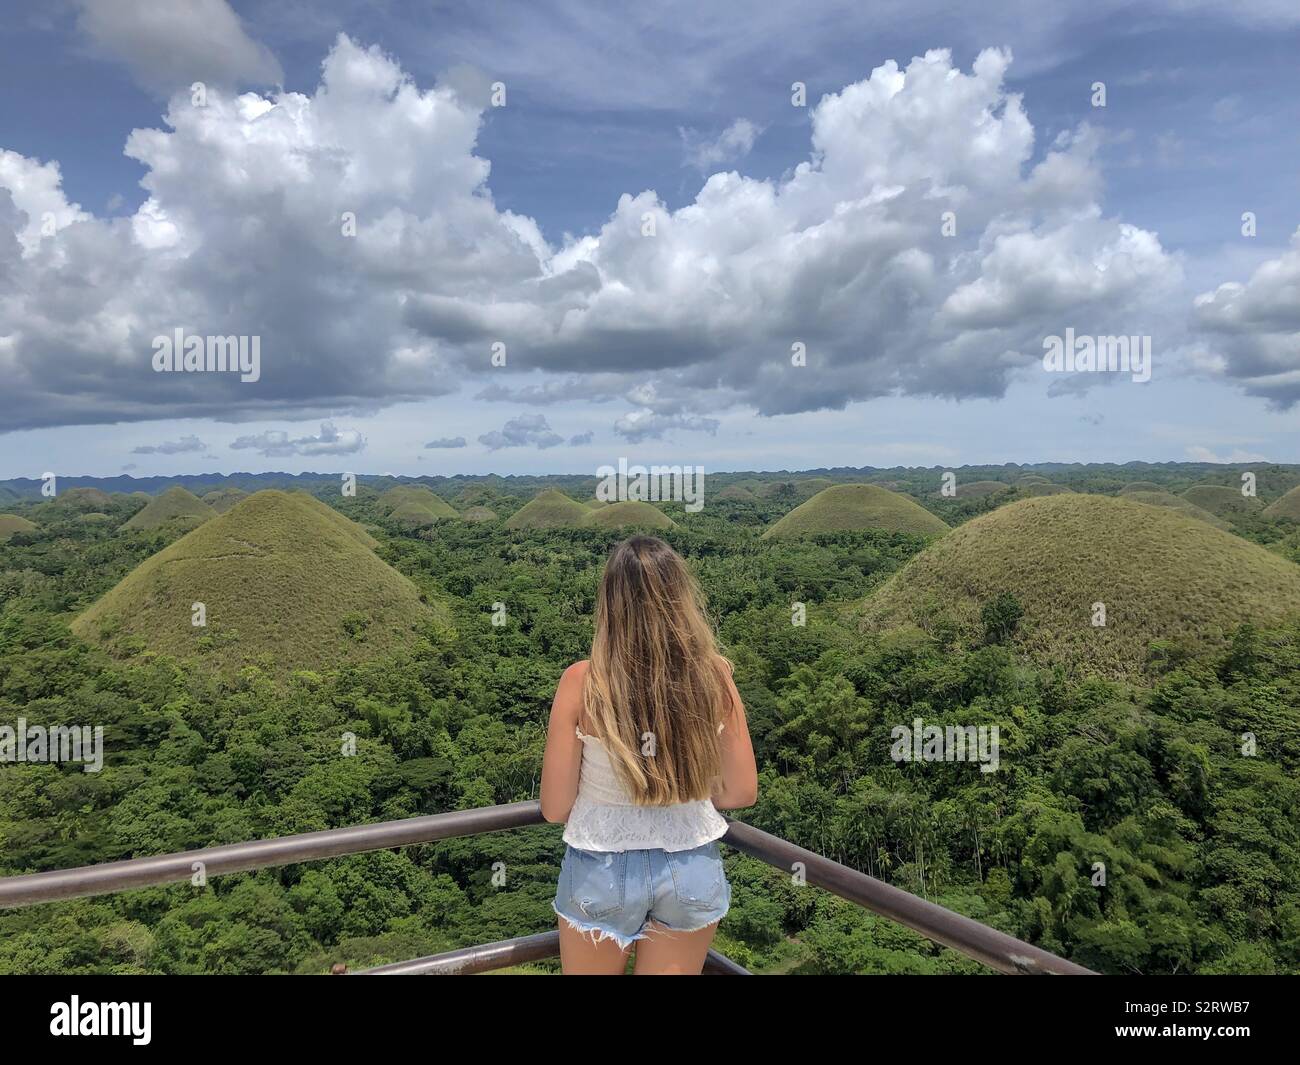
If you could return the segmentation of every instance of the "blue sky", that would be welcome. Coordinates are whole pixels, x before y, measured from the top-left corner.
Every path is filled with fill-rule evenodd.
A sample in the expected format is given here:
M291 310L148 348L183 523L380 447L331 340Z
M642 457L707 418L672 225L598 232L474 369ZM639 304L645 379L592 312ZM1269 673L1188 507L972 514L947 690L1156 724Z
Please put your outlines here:
M0 476L331 469L411 474L586 472L613 460L690 462L712 469L1052 461L1300 461L1300 137L1296 137L1300 9L1282 1L1040 4L754 4L660 3L634 13L595 3L446 3L67 0L7 15L0 46ZM260 378L154 372L152 339L180 328L190 335L260 337ZM1050 374L1042 366L1043 338L1074 333L1152 337L1151 381L1120 373ZM791 106L793 82L806 84L806 107Z

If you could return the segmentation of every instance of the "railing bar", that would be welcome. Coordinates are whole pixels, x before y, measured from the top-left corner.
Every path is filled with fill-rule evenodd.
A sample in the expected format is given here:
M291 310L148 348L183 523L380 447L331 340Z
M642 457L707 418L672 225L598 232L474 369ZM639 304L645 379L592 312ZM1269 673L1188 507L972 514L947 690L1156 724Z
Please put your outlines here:
M387 964L360 971L353 975L470 975L559 956L560 949L558 929L543 933L459 949L421 958ZM751 975L747 970L716 950L709 950L702 971L708 975Z
M714 949L709 949L703 968L703 975L753 975L751 972L730 958Z
M983 924L741 822L732 820L723 842L789 873L801 863L806 881L912 929L931 940L954 949L1001 972L1011 974L1044 974L1096 975L1092 971Z
M553 930L544 933L459 949L435 955L383 965L361 971L354 975L468 975L559 956L559 930Z
M200 868L208 876L266 868L345 855L433 842L440 840L544 823L538 801L523 802L335 829L81 867L0 878L0 909L56 900L83 897L191 879Z

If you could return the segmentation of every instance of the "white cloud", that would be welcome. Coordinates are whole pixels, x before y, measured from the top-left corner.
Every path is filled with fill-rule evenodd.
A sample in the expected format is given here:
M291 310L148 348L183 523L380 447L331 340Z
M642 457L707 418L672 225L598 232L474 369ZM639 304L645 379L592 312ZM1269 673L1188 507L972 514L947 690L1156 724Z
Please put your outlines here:
M563 438L552 430L543 414L520 415L506 422L502 429L488 432L479 436L478 441L492 450L515 447L532 447L543 449L557 446L564 442Z
M428 442L424 445L425 449L452 449L463 448L467 446L467 442L464 436L459 436L455 437L439 438Z
M1300 10L1289 0L1163 0L1169 9L1178 13L1194 13L1200 15L1212 15L1252 28L1281 28L1300 24Z
M720 424L719 419L687 414L660 414L648 409L643 409L630 412L618 418L614 425L614 431L630 442L637 443L647 439L658 439L671 430L701 431L714 435Z
M165 441L156 445L141 445L132 449L132 454L161 454L168 455L184 453L194 453L207 451L207 444L194 435L188 435L173 441Z
M67 202L62 191L62 176L58 162L40 163L12 151L0 149L0 219L3 219L4 194L7 189L14 208L27 216L21 223L10 222L9 229L14 235L24 255L34 254L40 248L44 237L52 236L74 222L89 220L91 216L82 210L78 204ZM55 242L51 241L51 254L57 254Z
M678 130L683 142L686 164L702 172L717 166L737 161L750 153L757 138L762 132L762 128L747 119L739 118L714 139L702 138L695 130L683 129Z
M475 398L487 400L513 402L539 406L570 402L577 396L590 400L592 396L592 383L589 377L580 380L567 377L554 377L535 384L514 385L504 382L493 382L479 391Z
M683 112L705 103L740 113L799 76L818 92L861 76L860 56L877 42L941 36L958 56L972 55L992 41L1014 47L1021 77L1092 58L1098 27L1132 27L1136 9L1133 0L1019 0L998 4L956 4L949 0L818 0L818 4L750 3L738 19L734 4L702 4L695 0L658 0L652 5L611 5L590 0L535 0L512 6L509 18L496 17L490 5L479 16L447 22L435 18L412 19L403 29L413 53L430 56L443 65L470 63L485 70L509 71L511 89L579 110L601 112L646 109ZM1300 23L1300 7L1291 0L1147 0L1141 6L1141 28L1156 39L1203 28L1212 35L1222 26L1285 27ZM1150 56L1162 78L1171 58L1167 49ZM1126 64L1113 66L1118 81ZM778 82L775 71L791 75Z
M1218 124L1235 123L1241 119L1243 110L1243 101L1241 96L1237 94L1230 94L1220 98L1211 106L1209 116L1212 121Z
M649 193L625 197L596 238L568 248L567 276L590 278L550 306L536 304L520 315L518 338L534 362L573 372L606 370L614 353L652 375L665 393L713 392L712 408L745 401L767 414L842 407L848 402L898 391L924 395L1000 395L1016 370L1038 360L1042 337L1069 325L1093 333L1124 332L1135 318L1149 327L1181 273L1153 233L1105 217L1096 200L1095 138L1085 129L1060 141L1029 171L1034 134L1018 98L1002 88L1009 56L986 50L968 75L954 69L946 52L933 52L902 69L888 62L863 81L824 98L812 112L812 157L778 183L714 173L692 204L670 213ZM956 214L957 237L943 236L940 218L946 209ZM791 344L806 345L807 366L791 366ZM654 237L643 236L646 213L656 221Z
M529 226L496 211L483 189L488 163L472 155L480 117L442 89L421 93L380 53L341 39L329 55L317 95L280 94L268 110L262 98L209 92L207 107L192 107L187 93L172 98L165 129L134 130L126 152L145 165L148 200L132 219L95 219L50 193L52 169L6 152L0 174L0 267L14 283L0 286L0 319L12 345L13 387L0 396L0 428L153 418L172 413L243 417L384 405L395 398L444 394L459 386L439 349L402 322L413 293L465 296L503 279L536 274L537 258L518 234ZM149 363L152 339L182 326L191 334L261 336L262 380L255 386L213 374L154 374ZM54 237L41 237L37 215L50 209L65 221ZM359 219L356 238L342 235L344 211Z
M1206 333L1210 350L1201 358L1204 368L1220 368L1224 375L1241 381L1248 393L1268 399L1273 405L1287 409L1300 399L1300 229L1296 230L1285 253L1260 265L1246 283L1228 282L1196 297L1194 304L1195 317Z
M77 0L79 9L77 27L97 52L124 63L139 85L165 96L182 87L187 89L195 82L220 86L265 85L280 83L284 78L279 63L267 48L249 37L227 0Z
M482 113L449 86L420 90L386 55L341 36L327 57L314 95L210 93L205 108L173 96L163 129L135 130L125 150L146 167L147 203L130 219L96 219L63 199L56 170L8 153L0 167L0 273L17 283L0 288L0 356L14 384L0 398L0 428L173 417L303 417L450 393L496 374L483 395L544 403L565 397L553 382L581 381L583 399L626 397L633 406L617 430L634 439L676 428L711 430L709 415L739 403L769 414L816 410L892 393L956 397L1000 395L1018 370L1039 364L1042 337L1068 326L1093 334L1149 332L1168 325L1170 297L1182 274L1155 234L1104 214L1095 138L1086 127L1058 139L1033 167L1034 133L1018 96L1004 89L1009 55L985 50L967 74L939 50L900 67L890 62L810 108L811 154L779 181L713 173L690 204L670 212L652 192L623 195L599 233L552 247L532 219L496 208L486 185L490 164L475 154ZM151 339L181 326L189 333L261 337L261 379L248 385L219 374L155 374L150 369ZM30 214L39 207L68 220L53 238L34 232ZM507 369L491 369L490 346L501 340L511 353ZM956 214L956 237L940 231L945 210ZM794 343L806 345L807 366L790 364ZM345 235L344 213L356 218L356 236ZM645 214L655 218L655 236L642 235ZM545 380L512 387L527 372Z
M332 455L353 454L364 450L367 442L358 430L340 430L330 421L321 423L319 435L291 438L287 432L279 430L268 430L259 434L240 436L229 445L236 450L252 449L266 457Z
M1264 455L1239 449L1234 449L1226 455L1222 455L1204 446L1187 446L1185 450L1188 457L1191 461L1195 461L1218 464L1268 462L1268 458Z

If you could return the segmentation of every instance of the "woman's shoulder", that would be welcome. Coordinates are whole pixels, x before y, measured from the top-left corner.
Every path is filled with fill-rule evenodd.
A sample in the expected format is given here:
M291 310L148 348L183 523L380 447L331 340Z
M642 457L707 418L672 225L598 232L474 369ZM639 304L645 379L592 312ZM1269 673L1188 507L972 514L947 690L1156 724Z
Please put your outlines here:
M581 695L589 666L589 660L580 660L567 667L561 677L557 690L557 698L570 702L576 707L581 704Z
M565 669L562 679L566 679L578 681L584 678L590 666L590 659L583 659L575 662Z

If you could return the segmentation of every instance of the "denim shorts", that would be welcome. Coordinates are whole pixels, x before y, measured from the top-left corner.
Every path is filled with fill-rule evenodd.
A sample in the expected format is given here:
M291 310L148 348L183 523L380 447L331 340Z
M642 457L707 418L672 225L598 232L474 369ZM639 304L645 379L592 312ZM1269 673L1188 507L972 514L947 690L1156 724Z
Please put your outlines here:
M650 934L649 921L673 931L697 931L720 920L728 911L731 894L716 841L696 848L671 852L658 849L605 852L587 851L568 846L563 860L553 909L571 927L591 935L595 942L610 938L624 948Z

